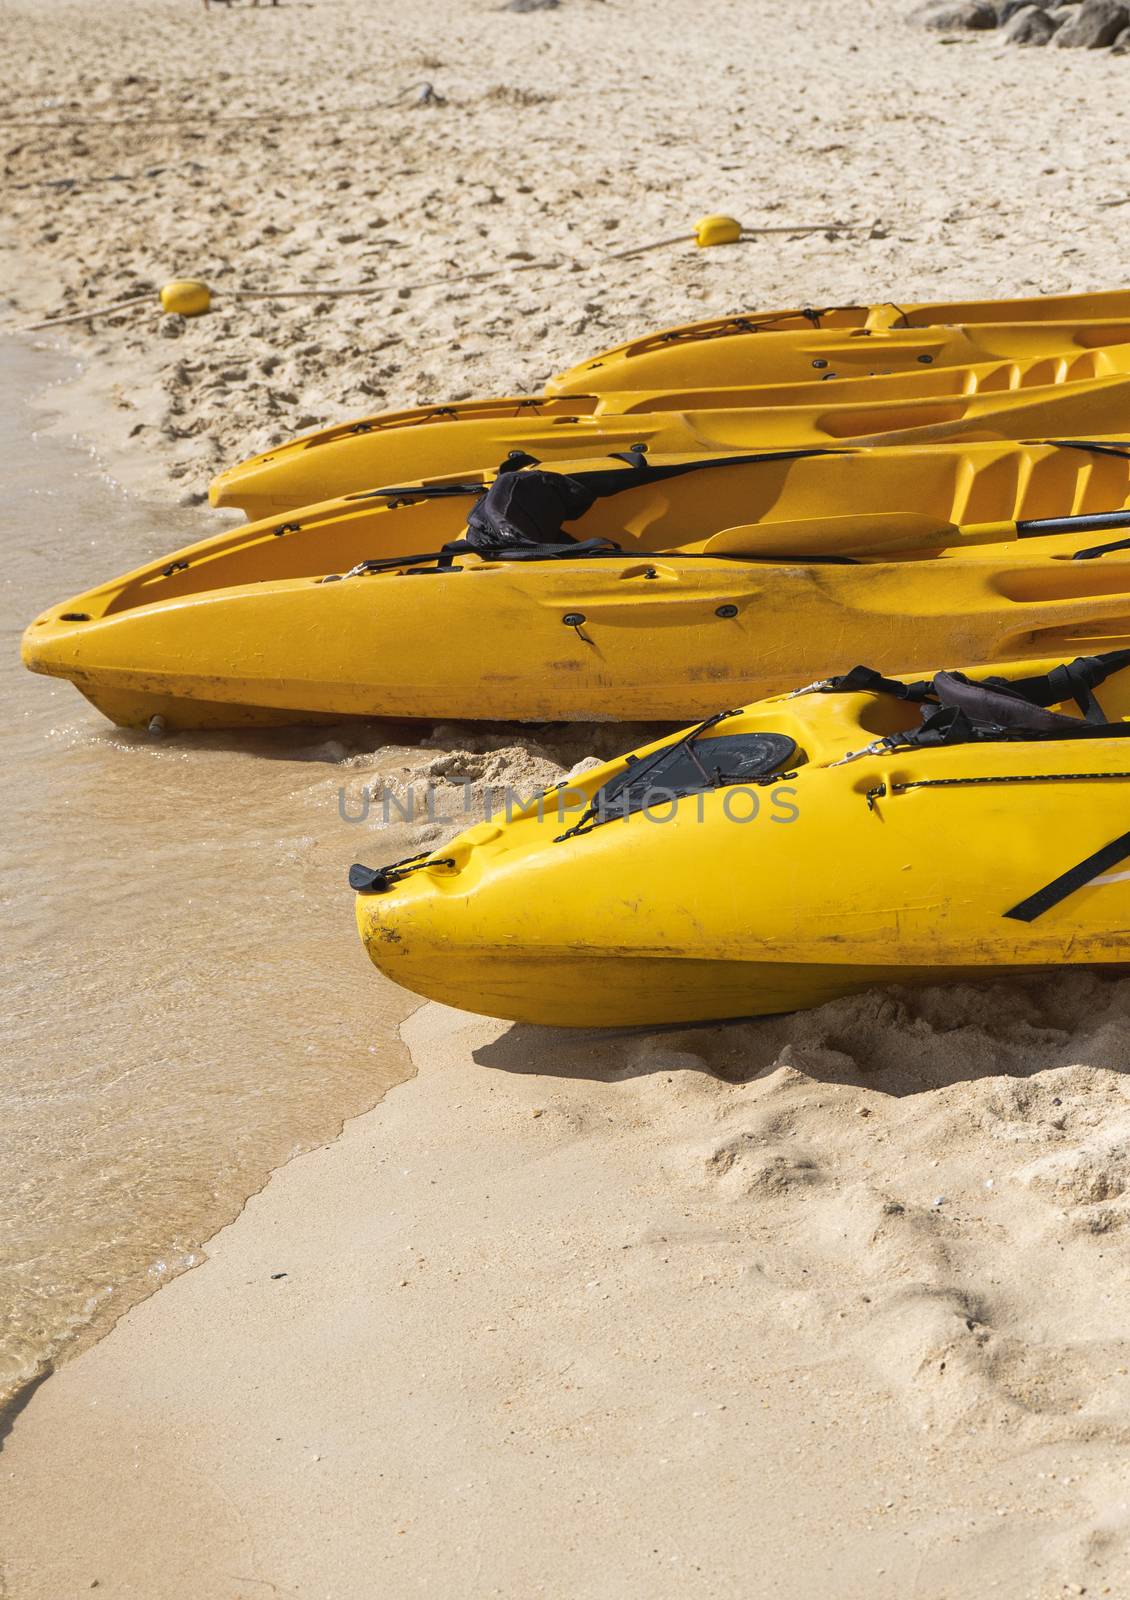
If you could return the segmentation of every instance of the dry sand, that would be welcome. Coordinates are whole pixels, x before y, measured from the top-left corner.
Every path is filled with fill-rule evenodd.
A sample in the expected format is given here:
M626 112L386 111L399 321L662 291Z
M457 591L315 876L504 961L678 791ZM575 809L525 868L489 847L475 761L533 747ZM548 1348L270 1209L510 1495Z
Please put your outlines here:
M992 37L968 35L949 44L904 23L899 0L722 0L705 11L674 0L564 0L558 10L519 16L496 10L496 0L292 0L278 8L204 8L192 0L4 0L4 166L10 216L33 269L10 275L18 320L117 300L180 275L202 277L220 289L370 284L380 298L230 303L165 341L155 301L81 339L97 414L89 423L131 480L201 496L212 470L289 433L346 414L471 394L535 391L553 371L642 328L758 306L1032 293L1119 284L1125 276L1127 61L1100 53L1001 49ZM856 221L860 232L601 261L606 252L682 232L698 215L719 209L752 224ZM570 266L416 291L408 285L560 254ZM444 103L416 103L426 81Z
M157 1597L437 1595L908 1597L1126 1595L1130 1552L1130 1273L1122 1240L1130 1205L1130 985L1075 975L1040 985L868 995L795 1019L619 1038L539 1033L424 1007L405 1030L419 1074L331 1146L290 1163L209 1248L209 1261L160 1292L36 1392L5 1443L0 1493L5 1600L86 1594ZM230 304L167 339L148 307L68 336L87 368L70 397L73 414L117 478L177 498L199 497L216 466L298 428L385 405L539 386L554 368L649 325L759 305L1108 287L1125 280L1127 62L1104 55L1001 51L991 36L945 43L903 26L896 0L688 5L565 0L557 11L517 17L468 0L340 0L205 12L196 0L7 0L4 118L10 324L191 274L228 287L374 282L381 298ZM866 224L858 233L600 263L600 252L671 233L714 208L758 223L833 217ZM521 258L575 256L576 267L405 293L405 285ZM583 751L585 736L533 755L532 771ZM446 729L440 751L477 742ZM444 103L416 103L426 79Z

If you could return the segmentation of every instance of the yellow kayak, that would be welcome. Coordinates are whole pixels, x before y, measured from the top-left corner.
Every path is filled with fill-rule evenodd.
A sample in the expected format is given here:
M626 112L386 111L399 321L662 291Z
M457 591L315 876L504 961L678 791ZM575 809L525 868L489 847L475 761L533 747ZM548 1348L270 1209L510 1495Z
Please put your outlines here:
M698 448L722 429L727 437L756 443L787 438L794 422L776 411L796 412L795 427L809 435L826 411L838 438L857 426L845 408L865 409L864 431L873 429L869 407L890 401L951 403L978 396L993 410L996 395L1009 405L1014 396L1035 389L1049 398L1058 387L1130 374L1130 323L1110 330L1121 342L1093 346L1091 329L1068 326L890 331L863 339L842 333L833 339L812 330L750 347L747 387L623 391L598 394L485 399L372 415L285 442L220 473L209 487L212 505L238 508L253 520L371 487L496 466L514 449L550 462L625 448L643 438L653 450L682 451ZM879 427L914 428L915 416L904 410L889 421L882 411ZM942 405L947 422L963 415L961 406ZM716 420L718 412L750 413L739 419ZM923 415L937 420L937 408L927 404Z
M1130 650L1087 659L1043 659L1009 667L1006 684L982 667L899 684L862 669L807 692L762 700L591 771L432 850L383 869L352 868L359 931L374 965L405 988L448 1005L517 1021L564 1026L656 1025L781 1012L812 1006L875 984L974 979L1072 966L1125 966L1129 920Z
M176 729L358 716L566 720L694 716L726 699L736 703L833 670L846 654L873 658L886 669L916 668L942 657L1000 662L1130 637L1130 468L1124 443L1096 440L1079 447L993 444L790 457L707 466L683 460L569 473L502 474L471 507L460 483L403 489L401 504L349 499L307 509L295 522L247 524L53 607L27 628L22 653L30 669L70 680L114 722L142 726L157 714ZM631 481L564 526L562 497L621 472Z
M857 338L867 347L873 339L906 330L965 328L969 325L1089 324L1094 343L1122 342L1116 325L1130 321L1129 290L1008 300L806 308L752 312L661 329L610 348L555 376L546 386L547 395L588 394L609 390L745 384L759 380L748 376L751 361L759 366L773 360L773 347L797 334Z
M708 551L725 534L727 553L782 557L798 554L860 554L968 539L969 528L1120 511L1130 503L1130 425L1122 436L1097 430L1059 431L1047 443L994 440L871 447L821 438L808 445L754 450L720 446L718 453L660 454L651 451L557 461L548 469L528 465L509 472L478 471L395 485L300 508L294 516L240 525L158 559L110 584L116 610L240 583L344 573L360 562L430 554L463 535L479 501L490 491L537 496L544 483L586 486L590 504L560 507L537 531L540 541L607 539L630 551ZM1106 394L1088 396L1085 411L1108 411ZM69 610L90 611L87 595L66 603ZM1114 397L1130 401L1130 384L1119 385ZM972 537L1012 538L1000 530Z

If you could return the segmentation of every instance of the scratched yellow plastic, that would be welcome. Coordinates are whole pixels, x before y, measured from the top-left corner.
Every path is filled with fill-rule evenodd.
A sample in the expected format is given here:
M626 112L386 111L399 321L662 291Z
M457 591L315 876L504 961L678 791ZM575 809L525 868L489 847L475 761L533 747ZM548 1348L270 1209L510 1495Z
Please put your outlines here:
M1031 326L879 331L869 334L806 332L744 338L739 366L716 363L676 389L641 387L610 392L474 400L365 417L292 440L226 470L211 483L212 504L241 509L252 520L368 488L498 466L511 450L521 450L549 463L592 453L611 453L642 441L653 451L689 451L818 443L877 433L943 429L943 435L1036 436L1045 425L1039 403L1093 379L1117 379L1130 373L1130 319L1125 326ZM734 343L715 340L692 348L719 358ZM1094 424L1107 434L1123 424L1104 412ZM645 379L631 359L622 363L626 379ZM988 413L1015 408L994 427ZM1085 402L1078 417L1092 415Z
M975 978L1068 965L1125 963L1130 873L1111 870L1028 924L1002 914L1126 831L1127 739L965 746L865 757L838 767L835 760L916 719L916 709L884 696L814 694L762 701L710 731L717 735L766 730L791 736L799 752L767 787L695 794L563 839L590 797L623 767L614 761L507 821L472 828L386 892L357 896L358 927L372 961L393 980L433 1000L502 1018L561 1026L612 1026L684 1022L794 1010L880 983ZM1097 690L1108 718L1130 714L1130 672ZM1048 660L1026 664L1024 672L1047 670Z
M33 670L69 679L114 721L139 726L158 713L176 728L353 716L555 719L688 718L842 670L864 658L885 669L921 669L939 661L1005 662L1045 651L1084 652L1130 636L1130 551L1073 561L1076 552L1126 537L1118 528L1015 538L1015 518L1114 513L1130 504L1130 465L1122 455L1090 450L990 443L865 451L698 471L603 500L568 529L575 537L610 536L624 546L613 558L512 563L462 556L448 572L389 571L340 577L368 558L422 556L461 534L470 499L342 500L220 534L47 610L24 634L24 661Z
M748 364L771 361L775 345L787 349L790 336L842 336L866 349L889 334L907 330L966 330L976 338L1007 323L1035 334L1038 325L1073 323L1096 344L1119 339L1112 325L1130 322L1130 289L1091 294L1048 296L1027 299L878 305L757 311L659 330L606 350L557 375L545 388L551 394L604 392L610 389L749 383Z

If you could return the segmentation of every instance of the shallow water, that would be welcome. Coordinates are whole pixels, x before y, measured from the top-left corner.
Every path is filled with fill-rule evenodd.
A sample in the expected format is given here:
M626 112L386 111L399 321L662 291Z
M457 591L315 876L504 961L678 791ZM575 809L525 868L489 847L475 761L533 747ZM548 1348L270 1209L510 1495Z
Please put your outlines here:
M43 607L211 529L207 512L147 508L120 493L73 442L40 432L50 417L29 403L70 370L60 358L0 340L0 457L6 516L2 594L4 822L0 874L6 927L4 972L6 1041L0 1089L0 1399L111 1322L131 1303L201 1256L201 1241L232 1216L279 1162L326 1139L410 1071L395 1028L414 1003L372 971L356 936L345 873L359 840L338 814L339 771L325 729L246 738L201 736L160 742L115 730L67 684L26 673L17 659L21 629Z

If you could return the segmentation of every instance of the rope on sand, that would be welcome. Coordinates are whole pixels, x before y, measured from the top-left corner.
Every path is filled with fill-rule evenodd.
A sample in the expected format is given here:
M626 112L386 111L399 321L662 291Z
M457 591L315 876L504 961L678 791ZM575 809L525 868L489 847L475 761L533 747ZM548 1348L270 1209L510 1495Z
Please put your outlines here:
M374 285L308 287L279 289L215 289L197 280L175 280L163 288L159 296L163 310L196 317L211 309L213 299L252 300L371 298L395 291L401 294L539 270L559 270L576 262L557 257L417 281ZM752 241L767 235L803 236L822 233L830 237L858 231L864 224L833 222L746 227L729 216L713 215L699 219L694 231L599 255L593 263L624 260L668 247L693 241L701 248ZM2 330L9 333L28 333L117 313L153 302L152 292Z
M694 241L701 247L714 244L747 242L763 236L776 234L798 236L823 233L830 236L857 231L861 225L836 222L792 225L769 225L751 228L740 225L738 236L707 240L699 236L703 223L731 223L733 219L720 217L704 218L694 233L677 235L617 252L606 253L601 260L622 260L676 244Z
M7 333L25 333L114 313L145 303L151 304L153 299L152 293L148 293L105 305L90 307L83 311L60 315L37 322L10 329L2 330Z
M292 120L291 112L277 111L228 114L206 112L123 116L65 116L53 121L23 116L0 116L0 126L28 127L58 131L81 127L125 127L136 129L152 126L194 126L198 124L286 123ZM306 109L301 115L305 122L328 116L338 120L347 116L362 116L379 110L404 109L408 95L413 95L412 105L445 105L448 101L430 82L423 81L417 85L410 85L388 100L373 101L364 106L328 107L322 106Z

